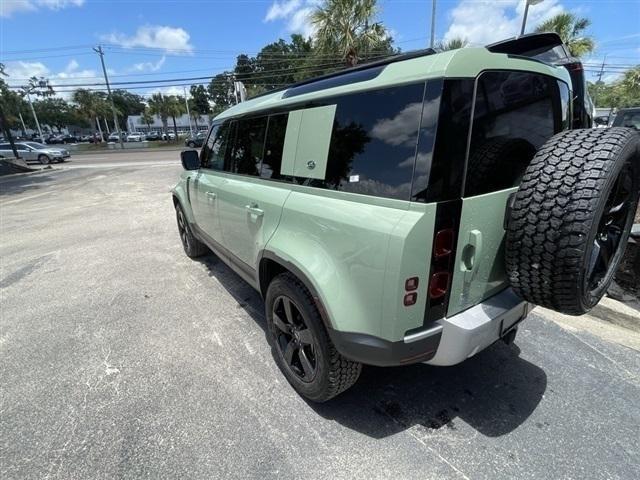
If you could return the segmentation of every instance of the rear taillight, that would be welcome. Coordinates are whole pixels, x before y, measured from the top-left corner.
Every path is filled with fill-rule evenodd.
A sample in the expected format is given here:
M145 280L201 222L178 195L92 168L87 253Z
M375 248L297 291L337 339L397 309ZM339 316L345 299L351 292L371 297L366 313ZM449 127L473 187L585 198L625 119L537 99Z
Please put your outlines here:
M444 229L437 232L434 239L434 254L435 258L440 258L451 254L453 250L454 237L455 235L454 231L451 227L447 229Z
M432 299L438 299L445 296L448 290L449 284L450 276L449 272L442 271L434 273L431 277L429 285L429 297Z

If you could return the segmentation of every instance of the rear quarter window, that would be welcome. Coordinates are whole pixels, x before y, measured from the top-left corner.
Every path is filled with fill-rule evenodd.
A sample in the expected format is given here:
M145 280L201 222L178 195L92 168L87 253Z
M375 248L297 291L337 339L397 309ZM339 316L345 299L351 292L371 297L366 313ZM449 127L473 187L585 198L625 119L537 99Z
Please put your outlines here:
M512 187L518 185L526 168L538 149L554 134L568 126L568 88L561 86L557 80L543 75L512 71L484 72L477 81L464 191L466 196L479 195Z

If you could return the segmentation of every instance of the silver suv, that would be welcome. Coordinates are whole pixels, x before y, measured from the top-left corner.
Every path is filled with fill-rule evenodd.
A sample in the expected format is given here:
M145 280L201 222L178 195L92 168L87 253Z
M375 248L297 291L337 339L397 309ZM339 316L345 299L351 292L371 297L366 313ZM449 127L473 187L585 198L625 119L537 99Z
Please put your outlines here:
M69 150L62 148L51 147L40 143L28 141L15 143L16 148L21 158L26 161L37 161L43 164L48 164L53 161L59 162L63 162L71 156ZM0 157L13 157L14 153L9 143L2 143L0 146Z

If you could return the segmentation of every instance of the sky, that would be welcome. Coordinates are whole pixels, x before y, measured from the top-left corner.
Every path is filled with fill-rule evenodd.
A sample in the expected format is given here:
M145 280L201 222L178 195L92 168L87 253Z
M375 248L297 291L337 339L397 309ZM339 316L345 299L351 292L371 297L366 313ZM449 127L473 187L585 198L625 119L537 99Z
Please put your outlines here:
M205 79L179 82L173 79L207 77L233 67L237 54L255 55L262 46L295 33L311 35L314 31L307 17L319 0L0 0L0 62L5 64L9 84L22 85L29 76L45 76L55 85L103 82L100 60L92 48L103 44L106 64L112 83L122 82L170 80L160 86L130 89L146 97L155 91L183 94L181 83L206 83ZM600 65L605 62L603 81L614 81L626 67L640 63L640 0L544 0L541 4L529 7L528 32L546 18L562 11L569 11L592 20L588 33L596 39L597 51L584 60L589 80L597 79ZM437 0L436 36L438 40L462 36L475 45L482 45L513 36L519 32L525 0ZM398 46L404 51L427 47L431 17L431 0L378 0L378 19L386 26ZM67 96L72 87L58 87L59 95Z

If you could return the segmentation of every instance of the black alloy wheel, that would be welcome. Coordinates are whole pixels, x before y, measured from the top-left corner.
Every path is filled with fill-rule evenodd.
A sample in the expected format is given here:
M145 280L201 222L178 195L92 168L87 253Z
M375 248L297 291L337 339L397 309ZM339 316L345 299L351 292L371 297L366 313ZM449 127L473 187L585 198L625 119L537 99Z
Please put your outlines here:
M317 372L317 364L316 355L317 347L315 338L300 309L291 298L281 295L274 301L272 316L275 327L273 331L275 338L275 344L279 354L287 367L297 378L306 383L313 381Z
M604 211L598 226L590 257L587 274L585 278L585 289L592 293L601 288L603 280L612 276L613 261L617 256L618 251L626 246L621 245L621 240L635 213L633 198L633 174L631 166L631 159L625 163L620 172L606 201Z

